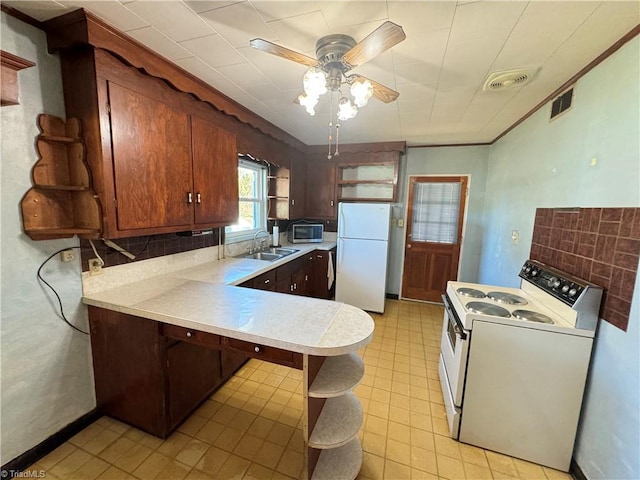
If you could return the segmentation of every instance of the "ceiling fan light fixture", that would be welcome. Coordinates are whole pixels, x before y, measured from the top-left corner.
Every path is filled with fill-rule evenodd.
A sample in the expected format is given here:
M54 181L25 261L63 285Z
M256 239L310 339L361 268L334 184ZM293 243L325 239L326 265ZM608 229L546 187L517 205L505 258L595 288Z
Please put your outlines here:
M313 67L312 67L303 75L303 84L304 90L307 96L316 98L316 104L319 96L327 92L327 75L323 70Z
M298 96L298 100L300 104L304 107L309 115L314 116L315 114L315 110L314 108L317 104L320 98L316 97L310 96L305 93Z
M362 81L358 80L352 83L350 87L350 92L354 98L354 102L357 107L360 108L364 107L373 94L373 87L370 81L366 80Z
M358 109L356 105L352 104L350 100L346 97L342 97L339 101L338 106L338 116L337 114L339 120L344 121L355 117L358 113Z

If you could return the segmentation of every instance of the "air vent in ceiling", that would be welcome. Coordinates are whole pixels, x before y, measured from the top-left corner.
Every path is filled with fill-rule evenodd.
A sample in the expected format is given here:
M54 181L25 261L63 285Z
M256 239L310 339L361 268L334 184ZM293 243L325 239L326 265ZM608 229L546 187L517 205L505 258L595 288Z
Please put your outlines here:
M553 119L570 108L572 104L573 91L573 87L559 96L552 102L550 119Z
M529 68L525 68L491 73L487 78L483 86L483 91L499 91L510 88L519 87L531 81L539 69L538 67L533 67Z

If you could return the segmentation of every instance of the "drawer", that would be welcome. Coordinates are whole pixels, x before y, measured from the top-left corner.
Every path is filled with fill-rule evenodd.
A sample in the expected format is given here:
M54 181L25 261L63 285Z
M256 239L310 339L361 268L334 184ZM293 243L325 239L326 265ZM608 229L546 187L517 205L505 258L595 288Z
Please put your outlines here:
M161 324L161 334L166 337L204 346L216 349L220 349L220 338L218 335L193 329L189 329L179 326L167 324Z
M222 337L222 344L226 350L233 352L242 353L250 357L255 358L269 362L296 368L302 369L302 354L297 353L277 348L230 338Z
M273 269L252 279L252 287L256 289L269 290L275 290L276 280L276 271L277 270Z

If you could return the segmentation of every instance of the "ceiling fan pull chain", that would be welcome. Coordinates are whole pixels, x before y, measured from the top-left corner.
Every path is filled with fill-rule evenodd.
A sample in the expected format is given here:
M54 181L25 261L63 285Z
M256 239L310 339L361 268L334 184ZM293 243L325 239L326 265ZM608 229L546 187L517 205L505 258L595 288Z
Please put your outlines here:
M336 126L336 136L335 149L334 156L339 156L339 133L340 123L337 123Z
M330 159L332 158L331 150L332 140L332 123L330 120L329 125L329 127L328 144L329 145L327 158Z

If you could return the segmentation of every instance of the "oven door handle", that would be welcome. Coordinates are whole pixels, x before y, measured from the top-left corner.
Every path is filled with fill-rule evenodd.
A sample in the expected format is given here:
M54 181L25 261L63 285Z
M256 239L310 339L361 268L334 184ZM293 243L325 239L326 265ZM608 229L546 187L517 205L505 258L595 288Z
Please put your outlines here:
M453 307L452 307L446 294L443 294L442 297L443 303L449 319L453 319L455 322L454 328L454 332L463 340L467 340L467 335L461 322Z

